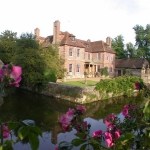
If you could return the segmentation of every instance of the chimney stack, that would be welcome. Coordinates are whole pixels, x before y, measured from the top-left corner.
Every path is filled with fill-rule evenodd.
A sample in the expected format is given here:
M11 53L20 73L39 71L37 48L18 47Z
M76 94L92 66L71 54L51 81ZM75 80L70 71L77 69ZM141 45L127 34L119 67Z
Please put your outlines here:
M112 38L108 37L106 39L106 43L111 49L111 39Z

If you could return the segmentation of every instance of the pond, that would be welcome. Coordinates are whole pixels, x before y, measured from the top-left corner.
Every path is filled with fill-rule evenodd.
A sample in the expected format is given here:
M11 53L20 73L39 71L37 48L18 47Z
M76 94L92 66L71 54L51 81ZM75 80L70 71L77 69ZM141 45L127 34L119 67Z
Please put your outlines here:
M18 89L14 94L12 94L7 97L5 97L3 103L0 108L0 115L1 121L5 122L13 120L20 120L31 119L35 121L36 125L40 127L41 128L43 133L43 137L41 138L40 139L40 145L38 150L53 150L58 143L62 141L71 141L75 136L73 134L77 132L74 130L70 132L64 133L59 122L59 120L60 116L68 111L68 108L75 108L79 105L78 104L63 100L49 97ZM85 104L86 111L83 117L87 122L91 124L91 134L95 131L101 129L105 131L106 127L103 122L103 118L105 118L108 114L113 113L117 114L121 117L120 111L124 108L122 107L126 104L135 104L140 105L143 103L144 99L143 95L139 94L138 96L125 97L121 97L100 101L94 102L89 104ZM18 143L14 145L13 146L15 150L31 150L30 146L28 143L24 142L25 143ZM15 139L15 136L12 137Z

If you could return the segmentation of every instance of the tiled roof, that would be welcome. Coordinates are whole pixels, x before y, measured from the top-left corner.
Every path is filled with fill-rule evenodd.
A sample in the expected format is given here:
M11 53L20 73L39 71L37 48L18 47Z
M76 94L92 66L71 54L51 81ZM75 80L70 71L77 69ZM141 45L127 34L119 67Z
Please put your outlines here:
M75 40L72 40L72 37L76 37L74 35L67 32L65 32L65 36L64 37L60 43L60 46L65 45L73 46L78 47L79 47L83 48L84 46L81 42L80 40L75 38Z
M71 34L68 32L67 31L65 32L60 31L60 35L64 35L61 37L63 37L60 42L60 46L67 45L76 47L85 48L85 51L88 52L103 52L105 51L111 53L115 53L106 43L102 41L98 41L92 42L89 40L85 41L85 40L76 39L75 36L76 35ZM43 47L48 47L53 41L53 35L49 36L47 36L42 44ZM75 40L72 40L72 38L75 38Z
M131 68L140 69L143 67L143 63L145 68L146 67L150 64L149 63L145 58L130 58L128 59L116 59L115 62L115 68Z

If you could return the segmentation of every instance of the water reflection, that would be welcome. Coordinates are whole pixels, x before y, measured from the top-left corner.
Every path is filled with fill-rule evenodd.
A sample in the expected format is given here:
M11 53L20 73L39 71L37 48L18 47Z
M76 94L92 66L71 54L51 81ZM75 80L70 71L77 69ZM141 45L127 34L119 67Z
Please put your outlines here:
M17 92L5 98L4 99L4 103L1 105L0 110L0 117L3 122L5 122L13 120L20 120L31 119L35 121L37 126L38 126L42 129L43 133L43 138L40 138L40 143L39 150L43 150L54 149L55 145L64 140L69 141L71 141L75 136L73 134L77 132L74 130L69 133L64 133L61 128L61 126L59 122L59 119L62 114L66 113L69 107L72 108L76 108L78 104L67 101L62 100L36 94L25 91L18 90ZM107 100L94 102L89 104L85 104L86 112L84 116L84 120L85 120L92 125L91 128L91 134L95 131L100 129L105 130L106 128L103 122L103 118L105 118L108 114L112 113L119 114L125 104L134 104L141 105L141 104L144 99L142 94L141 94L136 97L121 97ZM14 149L17 150L30 150L30 148L29 144L18 143L14 145ZM15 139L15 136L12 137Z

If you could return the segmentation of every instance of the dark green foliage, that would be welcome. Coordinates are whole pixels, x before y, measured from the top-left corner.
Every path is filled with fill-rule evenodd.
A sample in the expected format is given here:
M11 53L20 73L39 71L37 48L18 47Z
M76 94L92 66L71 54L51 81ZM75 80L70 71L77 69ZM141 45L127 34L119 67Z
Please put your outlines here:
M108 71L108 67L103 67L105 68L101 68L100 71L101 75L108 76L109 75Z
M132 94L134 89L135 89L135 82L138 82L144 85L143 81L140 77L134 76L121 76L116 78L110 79L101 80L99 83L98 82L95 88L100 94L102 98L109 98L109 94L112 93L113 93L114 96L119 96L119 94L124 95L130 95Z
M135 25L137 26L133 27L134 30L136 35L135 40L136 38L136 44L135 44L137 48L137 56L141 58L148 58L146 59L150 60L150 24L147 24L145 29L144 27L140 25Z
M117 36L116 38L112 39L112 48L116 53L116 58L121 58L119 59L124 58L126 57L125 52L126 52L124 48L124 42L123 44L124 39L122 35Z
M0 61L1 59L4 63L8 63L12 62L13 57L14 58L16 51L17 45L16 47L16 43L17 37L16 39L17 33L7 30L5 31L2 33L1 32L0 39Z
M130 42L126 44L126 51L130 53L130 58L136 58L137 56L137 51L134 45Z

